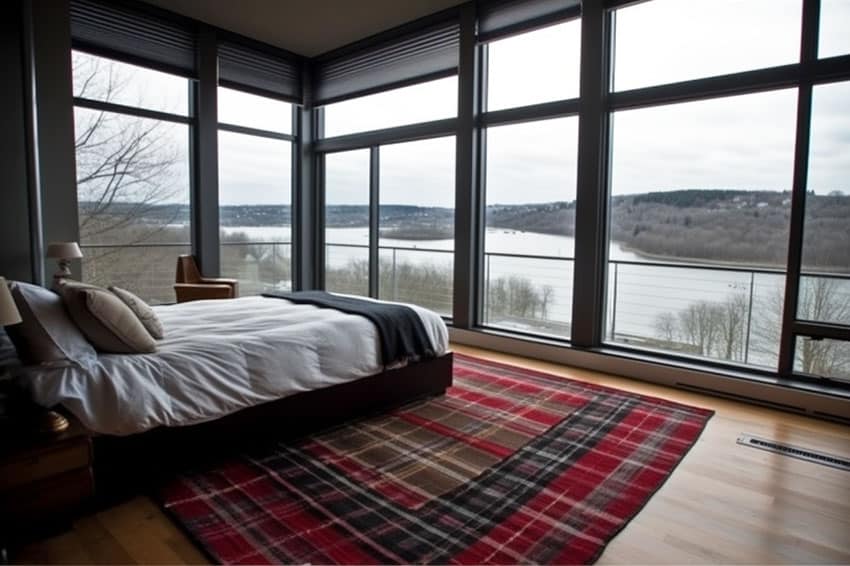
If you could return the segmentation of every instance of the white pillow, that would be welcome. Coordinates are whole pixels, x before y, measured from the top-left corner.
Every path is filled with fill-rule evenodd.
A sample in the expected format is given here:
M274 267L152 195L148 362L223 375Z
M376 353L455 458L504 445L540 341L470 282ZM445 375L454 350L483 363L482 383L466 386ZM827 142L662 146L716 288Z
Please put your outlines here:
M68 315L60 296L54 292L39 286L21 282L13 281L9 287L21 316L22 323L6 327L7 333L15 345L19 357L24 364L42 364L72 361L82 365L88 365L96 359L97 355L94 349Z

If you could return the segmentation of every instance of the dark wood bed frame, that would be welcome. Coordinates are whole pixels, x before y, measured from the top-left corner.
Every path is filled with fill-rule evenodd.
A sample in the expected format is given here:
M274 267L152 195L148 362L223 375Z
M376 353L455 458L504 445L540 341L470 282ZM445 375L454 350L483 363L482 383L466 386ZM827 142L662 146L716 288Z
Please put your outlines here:
M242 410L212 421L183 427L159 427L146 432L127 436L95 435L93 441L95 484L98 495L104 501L146 491L177 471L215 461L235 453L294 438L356 418L372 414L428 396L442 395L452 383L453 354L448 354L346 383L304 392Z

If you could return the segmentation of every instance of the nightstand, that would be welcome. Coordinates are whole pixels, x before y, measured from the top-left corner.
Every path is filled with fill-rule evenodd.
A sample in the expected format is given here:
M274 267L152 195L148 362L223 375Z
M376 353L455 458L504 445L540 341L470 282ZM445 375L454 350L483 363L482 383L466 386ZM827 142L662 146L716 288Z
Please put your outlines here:
M37 433L26 417L7 418L0 429L0 523L6 536L30 533L44 526L53 526L70 518L73 512L81 507L93 494L94 488L91 464L92 458L91 440L87 432L73 416L66 415L71 426L61 433Z

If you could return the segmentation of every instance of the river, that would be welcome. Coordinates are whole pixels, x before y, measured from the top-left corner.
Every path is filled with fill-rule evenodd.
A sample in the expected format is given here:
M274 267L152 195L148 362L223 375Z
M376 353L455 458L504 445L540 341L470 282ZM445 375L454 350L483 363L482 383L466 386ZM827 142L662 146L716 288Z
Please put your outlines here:
M739 294L747 303L747 326L751 327L758 322L751 319L750 303L756 311L763 311L781 297L784 277L778 274L755 273L745 266L738 268L723 267L704 269L675 265L675 261L670 259L671 266L646 265L659 259L649 260L612 243L609 252L607 336L616 334L618 341L639 341L660 337L659 321L666 316L676 317L700 300L719 304ZM495 281L503 277L517 276L528 279L538 288L548 287L552 290L547 315L548 320L566 329L571 321L572 301L574 240L570 237L490 228L485 233L486 252L484 266L485 281ZM454 240L405 240L381 238L381 258L389 261L432 264L452 269ZM369 237L368 228L332 228L327 230L327 265L333 268L343 268L351 259L366 259ZM225 227L225 233L245 233L252 241L273 242L289 242L290 227ZM524 322L514 320L507 325L521 330L540 331L534 320ZM747 355L750 363L771 363L770 358L752 351ZM514 255L530 255L547 257L521 258ZM741 340L752 348L752 340ZM489 316L485 303L484 318Z

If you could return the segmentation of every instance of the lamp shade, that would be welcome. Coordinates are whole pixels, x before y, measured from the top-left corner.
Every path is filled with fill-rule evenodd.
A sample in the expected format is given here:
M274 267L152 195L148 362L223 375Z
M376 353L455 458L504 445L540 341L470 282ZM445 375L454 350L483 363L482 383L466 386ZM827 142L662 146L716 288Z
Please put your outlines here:
M53 242L48 244L46 256L49 258L62 259L76 259L84 257L77 242Z
M0 276L0 326L7 326L20 323L22 320L20 315L5 279Z

